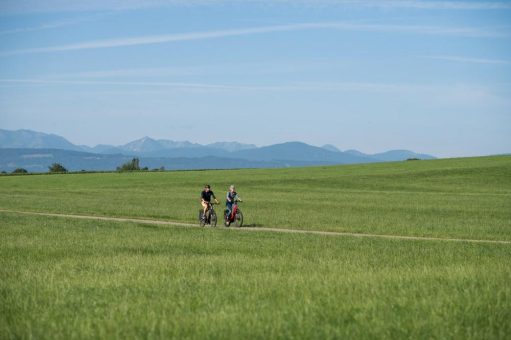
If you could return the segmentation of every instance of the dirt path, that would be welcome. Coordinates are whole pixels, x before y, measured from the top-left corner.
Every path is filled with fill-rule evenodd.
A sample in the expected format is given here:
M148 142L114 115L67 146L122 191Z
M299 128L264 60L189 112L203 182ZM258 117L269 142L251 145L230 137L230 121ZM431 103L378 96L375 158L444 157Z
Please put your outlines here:
M497 240L459 239L461 238L445 238L397 235L388 235L359 233L341 232L319 231L309 230L289 229L269 227L254 227L230 228L220 227L223 229L242 231L259 231L268 232L291 233L307 234L333 236L356 237L379 238L407 240L442 241L479 243L492 244L511 244L511 241ZM101 216L87 215L65 214L37 212L23 211L0 209L0 212L7 213L42 216L94 220L137 223L147 224L179 226L200 228L199 224L193 224L180 222L159 220Z

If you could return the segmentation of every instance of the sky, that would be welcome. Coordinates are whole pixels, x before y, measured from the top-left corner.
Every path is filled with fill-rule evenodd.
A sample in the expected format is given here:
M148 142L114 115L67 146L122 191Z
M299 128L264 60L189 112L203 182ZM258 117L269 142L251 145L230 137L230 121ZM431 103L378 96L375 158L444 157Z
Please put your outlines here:
M342 150L355 149L368 153L397 149L407 149L440 157L455 157L511 153L511 1L331 0L93 0L85 1L50 0L0 0L0 128L9 130L26 129L61 135L74 143L92 146L99 144L120 145L145 136L180 141L186 140L203 144L222 141L237 141L261 146L299 140L314 145L332 144Z

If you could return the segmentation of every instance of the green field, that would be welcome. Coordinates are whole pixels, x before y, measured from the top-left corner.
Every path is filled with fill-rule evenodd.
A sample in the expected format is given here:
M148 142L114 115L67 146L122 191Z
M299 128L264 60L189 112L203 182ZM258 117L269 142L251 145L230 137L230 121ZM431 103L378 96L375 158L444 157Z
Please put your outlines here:
M506 339L511 333L511 244L367 238L263 232L240 232L236 230L161 226L122 222L91 221L0 212L0 338L39 338L58 339L81 338L351 338L464 338ZM234 183L244 200L243 209L248 226L420 236L485 240L511 240L511 157L477 158L292 169L9 176L0 177L0 209L106 216L136 217L187 222L195 222L199 207L198 198L203 185L208 182L222 199L229 184Z
M245 202L242 206L248 225L303 229L428 236L511 240L511 157L486 157L482 158L420 161L312 168L300 168L260 170L153 172L20 176L0 176L0 207L7 209L106 216L140 217L189 222L196 222L201 191L204 184L209 182L222 203L229 184L234 183Z

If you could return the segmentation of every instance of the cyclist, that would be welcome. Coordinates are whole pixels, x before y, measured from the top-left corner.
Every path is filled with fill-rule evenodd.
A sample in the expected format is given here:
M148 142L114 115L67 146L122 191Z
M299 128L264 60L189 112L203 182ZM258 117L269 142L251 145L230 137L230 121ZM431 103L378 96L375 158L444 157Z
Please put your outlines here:
M211 203L211 199L212 197L217 205L219 203L214 194L209 184L208 184L206 185L205 185L204 189L201 193L201 204L204 210L203 218L205 219L206 217L206 213L209 208L209 206Z
M239 197L237 193L234 185L230 185L229 190L227 193L226 198L226 209L225 214L227 218L225 220L229 220L228 215L229 217L232 211L232 207L235 202L238 201L242 202L241 198ZM228 224L231 222L227 222Z

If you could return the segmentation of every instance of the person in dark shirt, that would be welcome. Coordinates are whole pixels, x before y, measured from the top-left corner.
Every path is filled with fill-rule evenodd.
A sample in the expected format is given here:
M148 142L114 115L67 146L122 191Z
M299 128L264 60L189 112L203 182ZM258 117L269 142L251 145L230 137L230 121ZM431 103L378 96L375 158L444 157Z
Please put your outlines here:
M210 185L205 185L204 189L201 193L201 204L204 210L204 216L205 216L211 202L212 197L217 205L219 203L210 187Z

